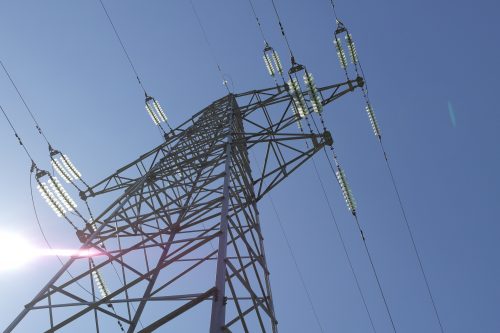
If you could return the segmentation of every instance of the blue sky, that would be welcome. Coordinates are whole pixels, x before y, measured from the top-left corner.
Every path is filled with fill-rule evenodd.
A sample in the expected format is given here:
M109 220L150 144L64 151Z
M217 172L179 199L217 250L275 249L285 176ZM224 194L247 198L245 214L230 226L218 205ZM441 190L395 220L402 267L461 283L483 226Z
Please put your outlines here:
M500 280L497 207L500 196L499 116L497 96L500 58L498 4L493 1L354 1L337 1L337 11L354 36L370 89L370 96L381 127L384 140L446 332L500 332ZM0 2L0 54L50 140L60 149L69 154L90 183L96 182L160 142L160 137L144 110L142 94L98 1L21 1ZM439 332L383 159L365 113L361 94L353 93L331 106L325 116L336 141L336 148L358 202L360 216L398 332ZM160 100L174 126L226 93L188 1L104 1L150 94ZM272 193L275 202L322 323L326 332L368 332L369 325L310 162ZM194 1L224 72L231 77L236 92L272 86L262 62L262 42L247 1ZM334 23L327 0L275 0L298 60L308 66L320 86L343 81L332 42ZM319 331L268 200L260 206L276 310L282 332L314 332ZM20 233L37 245L44 245L35 223L29 192L29 164L4 120L0 124L0 184L0 229ZM320 156L316 159L379 333L389 331L390 326L357 231L324 161ZM46 259L13 271L0 273L0 327L5 327L60 266L57 261ZM0 76L0 99L36 160L48 169L48 148L36 131L4 74ZM38 211L52 243L63 248L79 245L70 228L57 219L36 195ZM269 0L254 0L267 37L289 67L285 48ZM455 113L450 117L449 104Z

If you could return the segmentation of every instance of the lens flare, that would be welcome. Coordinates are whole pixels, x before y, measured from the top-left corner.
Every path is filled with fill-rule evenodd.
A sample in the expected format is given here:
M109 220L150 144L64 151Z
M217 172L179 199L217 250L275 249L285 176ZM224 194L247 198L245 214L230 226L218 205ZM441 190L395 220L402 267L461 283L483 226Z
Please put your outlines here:
M8 270L15 269L22 266L31 260L32 254L32 250L30 245L25 239L18 235L4 232L0 232L0 270Z
M26 239L19 235L11 233L0 231L0 271L13 270L21 267L38 258L54 256L67 257L90 257L104 254L102 252L96 249L56 249L58 248L48 249L38 248L29 243Z

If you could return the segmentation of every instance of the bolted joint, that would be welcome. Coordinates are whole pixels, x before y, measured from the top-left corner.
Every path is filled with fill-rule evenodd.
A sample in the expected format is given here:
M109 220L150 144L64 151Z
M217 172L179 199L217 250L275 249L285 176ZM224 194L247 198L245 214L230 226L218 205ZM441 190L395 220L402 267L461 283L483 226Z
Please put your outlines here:
M84 191L80 191L79 194L80 198L84 201L86 201L87 197Z
M334 142L330 131L326 130L323 134L323 137L326 145L331 146L332 146Z
M363 87L365 83L363 77L359 76L357 76L356 81L357 85L361 88Z
M83 230L77 230L76 233L77 238L78 238L81 243L85 243L87 240L88 239L86 234L85 234Z

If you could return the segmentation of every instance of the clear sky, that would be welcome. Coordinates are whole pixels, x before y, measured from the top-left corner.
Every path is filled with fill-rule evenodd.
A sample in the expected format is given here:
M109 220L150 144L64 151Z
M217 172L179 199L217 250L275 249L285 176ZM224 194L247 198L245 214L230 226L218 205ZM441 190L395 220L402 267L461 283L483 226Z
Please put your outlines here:
M500 332L499 219L500 179L498 87L500 48L498 12L500 7L496 1L395 1L337 1L338 13L353 34L364 69L374 107L441 318L446 332ZM97 0L77 1L0 1L0 54L52 143L69 155L90 183L94 183L161 142L159 135L144 110L143 95ZM330 107L325 116L336 141L337 150L358 202L359 214L398 332L440 332L437 324L380 150L371 130L360 93L352 93ZM158 98L174 126L226 93L188 1L106 1L106 5L150 94ZM325 332L368 332L370 327L311 164L307 164L272 193ZM272 86L262 62L263 43L246 0L194 1L217 57L237 92ZM334 23L328 0L275 0L299 62L306 64L320 86L343 81L332 42ZM269 201L263 201L260 207L274 299L281 332L319 332ZM0 121L0 184L0 230L19 233L38 246L44 246L34 218L29 191L29 164L5 121ZM317 161L379 333L390 331L389 323L358 233L324 160L318 156ZM12 271L0 271L0 328L4 328L60 267L55 259L43 259ZM0 73L0 100L41 167L49 168L47 147L35 130L6 76ZM76 247L79 243L70 228L53 214L35 192L38 210L51 242L58 247ZM269 40L280 53L286 68L290 65L269 0L253 0ZM205 332L206 326L191 330Z

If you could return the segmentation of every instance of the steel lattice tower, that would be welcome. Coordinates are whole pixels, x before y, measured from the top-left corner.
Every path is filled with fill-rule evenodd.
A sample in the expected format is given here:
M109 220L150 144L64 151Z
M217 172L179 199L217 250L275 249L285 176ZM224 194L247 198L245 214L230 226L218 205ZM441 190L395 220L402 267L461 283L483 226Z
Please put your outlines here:
M257 204L271 190L325 146L332 144L331 133L305 134L297 129L292 98L284 85L271 88L228 95L214 102L166 135L163 143L80 194L83 199L104 195L108 198L114 194L112 203L77 233L84 249L95 249L102 254L91 258L72 256L25 308L4 332L25 332L22 327L27 321L38 320L41 332L75 332L75 326L82 332L110 332L122 330L126 332L150 332L162 327L162 332L169 328L188 327L189 320L205 321L211 332L277 332L277 326ZM363 79L357 79L319 89L324 106L363 84ZM250 154L255 154L261 163L262 168L252 168Z

